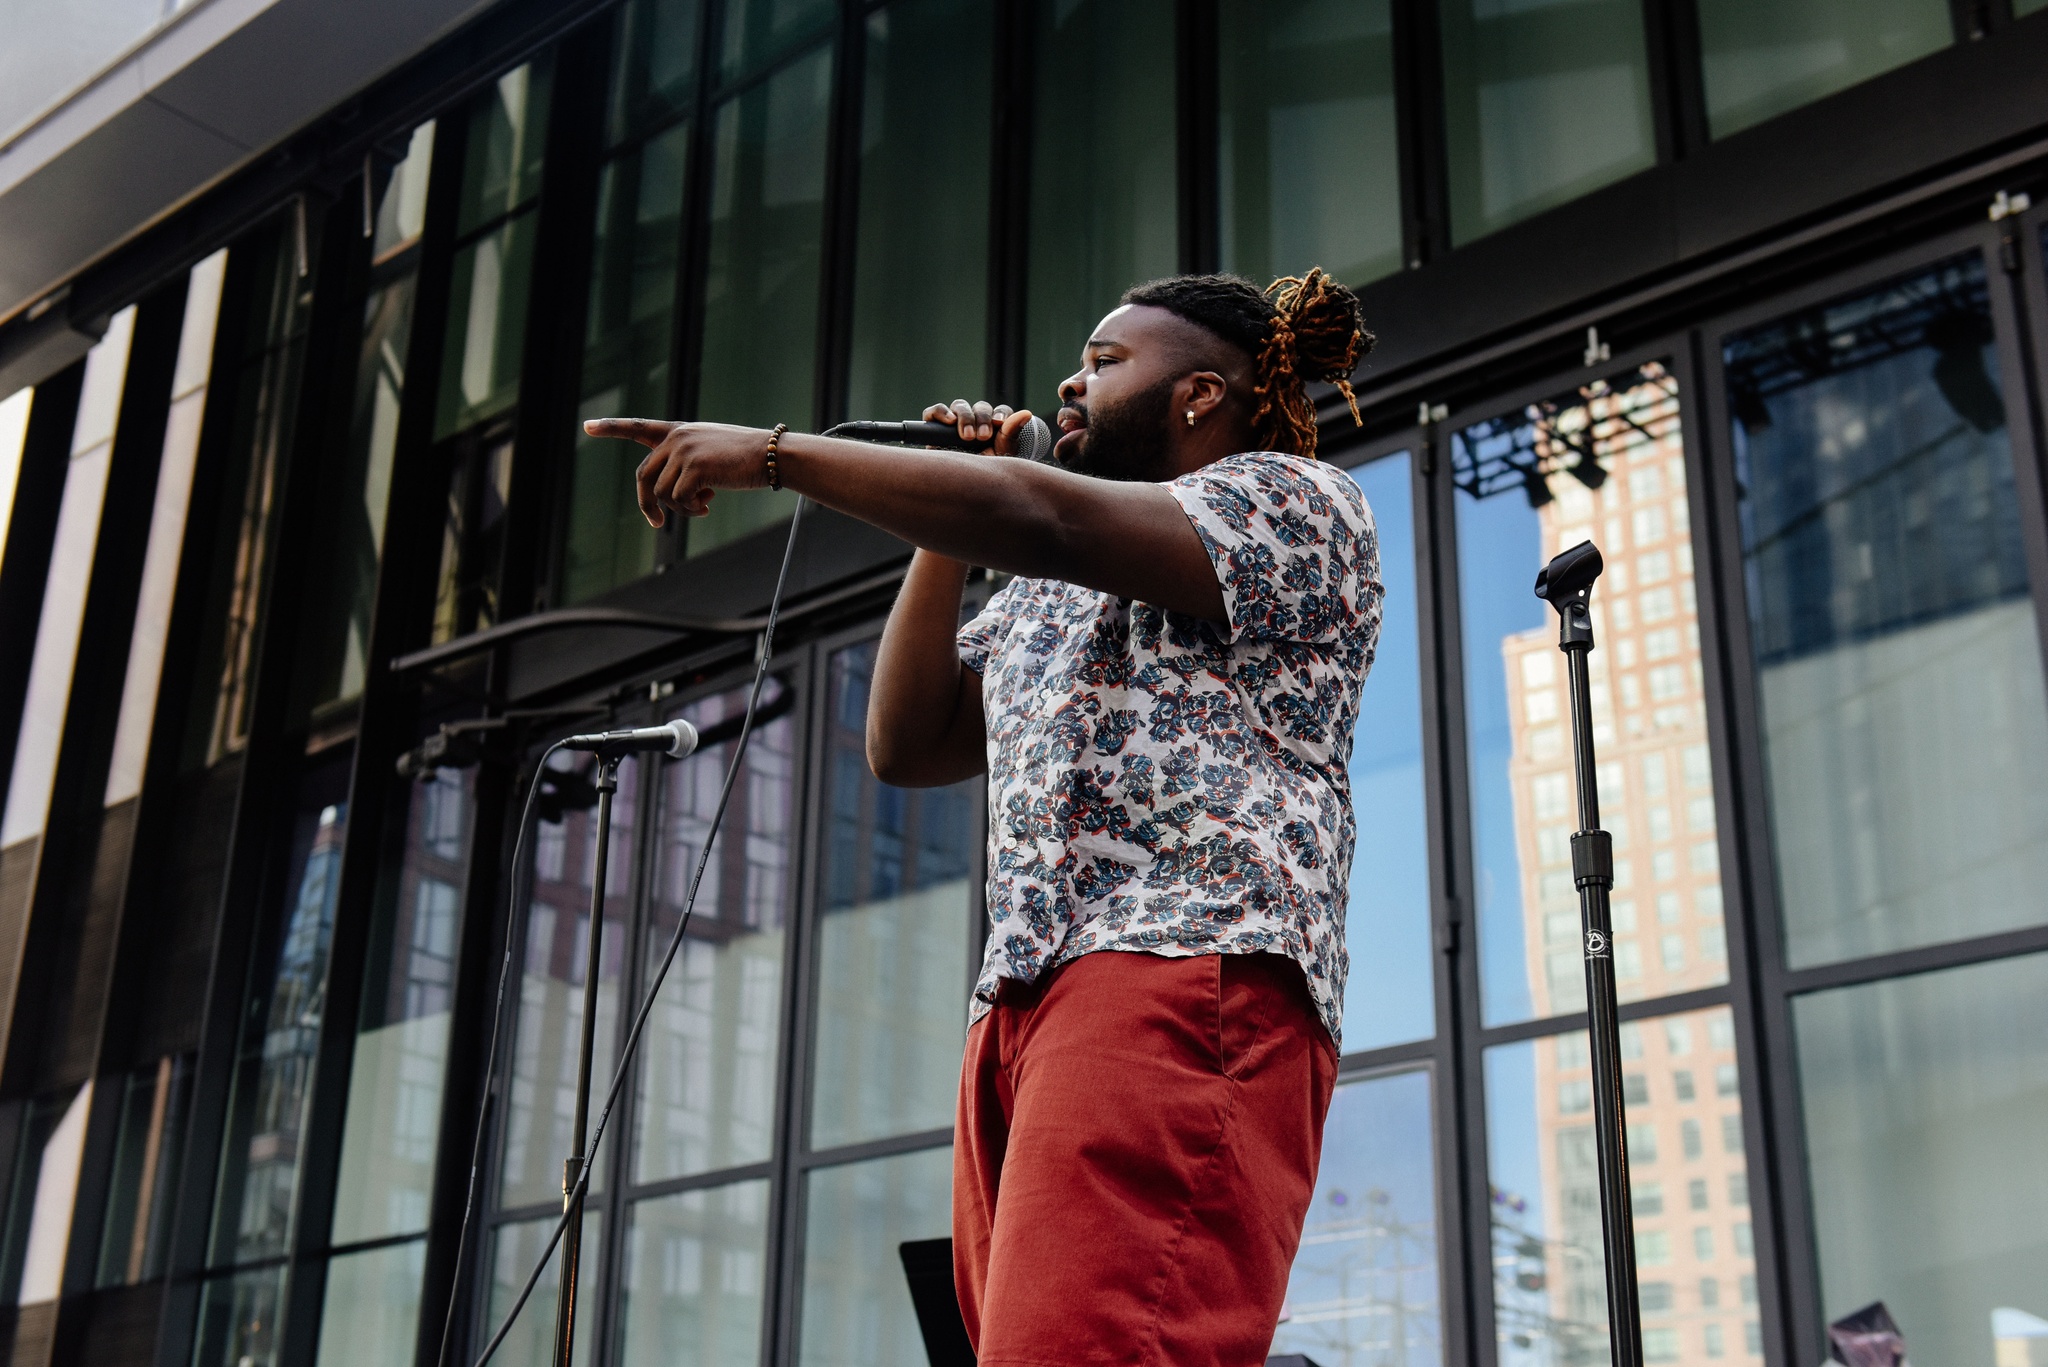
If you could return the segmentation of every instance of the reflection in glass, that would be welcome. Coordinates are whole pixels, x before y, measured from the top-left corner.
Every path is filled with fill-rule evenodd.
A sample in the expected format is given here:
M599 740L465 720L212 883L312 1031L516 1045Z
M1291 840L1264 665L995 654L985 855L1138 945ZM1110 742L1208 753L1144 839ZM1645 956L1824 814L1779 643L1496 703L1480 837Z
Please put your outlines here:
M1281 1323L1270 1351L1274 1355L1298 1353L1328 1367L1361 1362L1396 1367L1429 1367L1442 1361L1442 1346L1429 1073L1416 1071L1343 1084L1336 1089L1324 1130L1321 1167L1291 1275Z
M510 408L517 398L537 213L528 210L456 251L452 267L449 308L435 433L437 440Z
M861 142L860 185L848 406L853 417L913 417L932 402L983 395L986 385L988 209L991 96L986 71L958 59L961 53L986 51L992 42L993 10L978 0L899 0L868 17ZM933 167L946 167L942 188L933 182Z
M779 421L805 431L813 411L821 243L833 55L826 47L786 67L719 108L714 117L710 237L708 248L698 417L770 428ZM688 522L687 551L694 556L789 516L793 496L755 489L719 493L708 516Z
M540 184L550 86L550 65L546 60L521 66L502 76L470 107L457 233L463 235L499 216L520 208L535 199Z
M252 962L224 1141L211 1258L218 1265L281 1255L290 1249L307 1105L320 1036L346 817L347 747L342 752L302 778L296 798L287 876L288 900L261 929Z
M1558 551L1593 538L1608 564L1594 595L1596 647L1589 660L1602 823L1613 835L1616 861L1613 915L1617 993L1626 1002L1717 984L1727 978L1715 797L1708 747L1677 381L1659 364L1652 363L1462 430L1453 436L1467 733L1484 1012L1488 1024L1581 1011L1585 997L1578 904L1568 841L1577 823L1565 674L1553 611L1530 591L1536 569Z
M1787 960L1799 966L2041 924L2048 859L2048 713L1983 262L1974 252L1857 297L1818 306L1730 338L1724 347L1741 531Z
M123 1085L115 1151L102 1232L96 1286L131 1285L164 1274L174 1195L191 1092L193 1055L164 1056L153 1065L100 1085ZM0 1270L0 1293L7 1289L6 1274Z
M463 434L452 443L452 466L447 495L433 619L433 642L438 643L496 623L498 616L498 591L504 541L504 517L510 489L513 442L508 426L498 424L491 429Z
M1720 138L1949 46L1954 40L1952 10L1946 0L1697 0L1710 135Z
M938 789L904 790L875 780L865 757L865 728L876 643L869 641L832 655L825 767L827 813L823 857L811 1146L822 1148L950 1125L958 1083L970 965L975 946L972 877L980 826L974 814L978 780Z
M947 1236L950 1229L952 1149L946 1147L811 1171L807 1181L802 1306L798 1361L804 1367L884 1367L925 1361L924 1345L897 1250L902 1242Z
M194 1367L277 1367L278 1317L283 1305L285 1267L273 1266L207 1281L202 1288L193 1359Z
M723 31L720 44L719 75L729 82L760 69L829 30L837 7L829 0L729 0L723 8Z
M499 1226L494 1232L486 1330L493 1334L503 1324L560 1218L559 1212L546 1218ZM554 1360L552 1338L558 1306L561 1276L559 1243L548 1260L510 1333L492 1360L493 1367L552 1367ZM577 1280L579 1312L572 1367L589 1367L597 1325L592 1294L601 1281L603 1254L601 1215L586 1207Z
M1621 1046L1645 1359L1698 1367L1721 1355L1758 1357L1752 1226L1732 1014L1725 1006L1621 1025ZM1496 1331L1502 1367L1595 1367L1610 1360L1588 1040L1584 1031L1487 1049L1485 1065Z
M406 839L396 883L374 912L357 1039L354 1048L331 1241L337 1244L425 1231L434 1173L456 951L467 866L474 770L443 769L411 787Z
M377 205L372 244L372 265L380 267L417 242L423 230L436 124L431 120L417 127L411 136L405 157L393 166Z
M624 1324L623 1367L667 1367L671 1364L753 1364L759 1359L765 1289L769 1184L764 1180L689 1191L635 1203L627 1233L621 1311Z
M1464 243L1655 164L1656 153L1641 5L1631 0L1448 0L1441 7L1453 242Z
M1178 270L1175 42L1175 7L1167 0L1124 0L1116 4L1043 3L1037 10L1024 405L1047 412L1057 407L1056 385L1076 371L1089 332L1128 286Z
M1376 653L1363 693L1349 771L1357 834L1345 919L1350 968L1343 1017L1344 1046L1350 1052L1424 1038L1434 1034L1433 966L1421 722L1421 673L1417 626L1416 556L1409 453L1400 452L1350 471L1366 495L1378 531L1384 610Z
M1904 1329L1913 1360L2027 1365L2038 1360L2042 1340L2021 1335L2048 1315L2048 1150L2048 956L2030 956L1796 997L1792 1007L1824 1317L1834 1319L1881 1298Z
M411 1361L416 1351L425 1244L422 1239L333 1257L328 1266L316 1367L381 1367Z
M1263 281L1318 265L1354 286L1401 269L1402 227L1394 89L1391 0L1288 0L1284 3L1221 6L1219 150L1222 267ZM1333 164L1346 168L1338 177L1318 170Z
M634 1180L648 1182L764 1160L771 1155L794 820L796 720L786 713L756 728L701 885L682 948L662 988L644 1037ZM662 768L651 916L644 947L650 976L671 941L702 853L735 742L728 742ZM701 730L745 713L747 690L737 689L697 701L679 713ZM791 701L779 679L764 692L764 713L776 700Z
M619 8L606 115L606 145L615 146L686 113L695 87L701 0L631 0Z
M498 1203L503 1209L551 1202L559 1210L563 1164L571 1152L580 1027L587 961L591 883L595 873L597 795L594 762L557 754L544 774L532 847L531 896L523 938L523 957ZM630 907L633 835L637 819L637 761L628 760L620 769L607 867L598 993L598 1024L593 1059L594 1096L615 1065L612 1052ZM606 1179L616 1144L606 1141L590 1184L593 1194Z
M690 126L683 122L607 162L601 173L581 386L580 417L628 416L665 417L672 415L671 358L677 263ZM658 537L637 508L633 475L644 450L632 443L584 437L578 427L570 480L567 541L562 572L562 601L578 603L652 571Z

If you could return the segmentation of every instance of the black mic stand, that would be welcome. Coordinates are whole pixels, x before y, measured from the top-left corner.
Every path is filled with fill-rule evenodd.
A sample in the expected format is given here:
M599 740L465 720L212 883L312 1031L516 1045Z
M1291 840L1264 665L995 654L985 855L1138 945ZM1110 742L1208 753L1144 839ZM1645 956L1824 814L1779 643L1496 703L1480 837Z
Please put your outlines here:
M1581 901L1584 958L1611 1353L1614 1367L1642 1367L1643 1360L1626 1133L1610 911L1613 868L1611 836L1600 828L1587 656L1595 646L1589 605L1592 587L1604 566L1598 549L1589 540L1559 554L1537 576L1535 593L1550 602L1560 615L1560 648L1567 658L1580 828L1571 838L1574 874Z
M598 753L598 813L589 920L571 1154L565 1162L563 1192L568 1221L563 1233L553 1367L572 1367L576 1323L583 1198L578 1189L584 1165L595 1157L585 1153L591 1081L598 1013L598 987L601 971L602 932L613 802L622 755L607 749Z

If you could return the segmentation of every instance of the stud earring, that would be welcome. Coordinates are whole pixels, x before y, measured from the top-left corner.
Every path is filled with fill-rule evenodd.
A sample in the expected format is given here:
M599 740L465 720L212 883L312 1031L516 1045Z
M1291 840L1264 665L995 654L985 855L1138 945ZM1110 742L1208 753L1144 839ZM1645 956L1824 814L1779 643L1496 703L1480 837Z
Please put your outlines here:
M1185 419L1187 424L1192 428L1196 423L1196 413L1191 409L1185 411Z

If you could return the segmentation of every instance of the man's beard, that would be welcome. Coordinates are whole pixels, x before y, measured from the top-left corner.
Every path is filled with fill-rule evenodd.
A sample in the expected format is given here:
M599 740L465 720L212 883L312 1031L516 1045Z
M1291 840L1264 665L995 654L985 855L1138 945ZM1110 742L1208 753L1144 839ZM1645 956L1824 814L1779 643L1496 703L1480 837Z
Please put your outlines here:
M1087 421L1078 450L1066 469L1093 477L1132 482L1158 482L1168 478L1168 424L1174 381L1167 380L1114 405L1098 401L1086 409Z

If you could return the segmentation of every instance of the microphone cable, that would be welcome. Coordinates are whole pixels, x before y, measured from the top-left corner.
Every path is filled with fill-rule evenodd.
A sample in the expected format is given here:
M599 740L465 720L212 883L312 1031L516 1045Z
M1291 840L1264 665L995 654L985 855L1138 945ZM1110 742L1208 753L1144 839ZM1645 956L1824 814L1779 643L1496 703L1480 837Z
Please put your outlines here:
M587 1145L586 1155L575 1186L565 1197L563 1212L505 1320L476 1359L473 1367L485 1367L510 1332L559 1246L572 1213L581 1211L592 1172L596 1168L608 1121L628 1079L634 1054L662 986L683 943L710 857L747 751L759 708L780 610L806 500L799 495L758 647L756 667L734 750L684 902L682 914L634 1017ZM469 1184L437 1364L446 1367L478 1192L487 1124L497 1093L496 1069L513 951L515 918L520 910L524 845L547 761L568 742L556 741L543 753L525 801L515 842L511 897L507 912L505 956L502 961L485 1074L486 1088L473 1147ZM585 972L598 972L600 966L592 963Z

